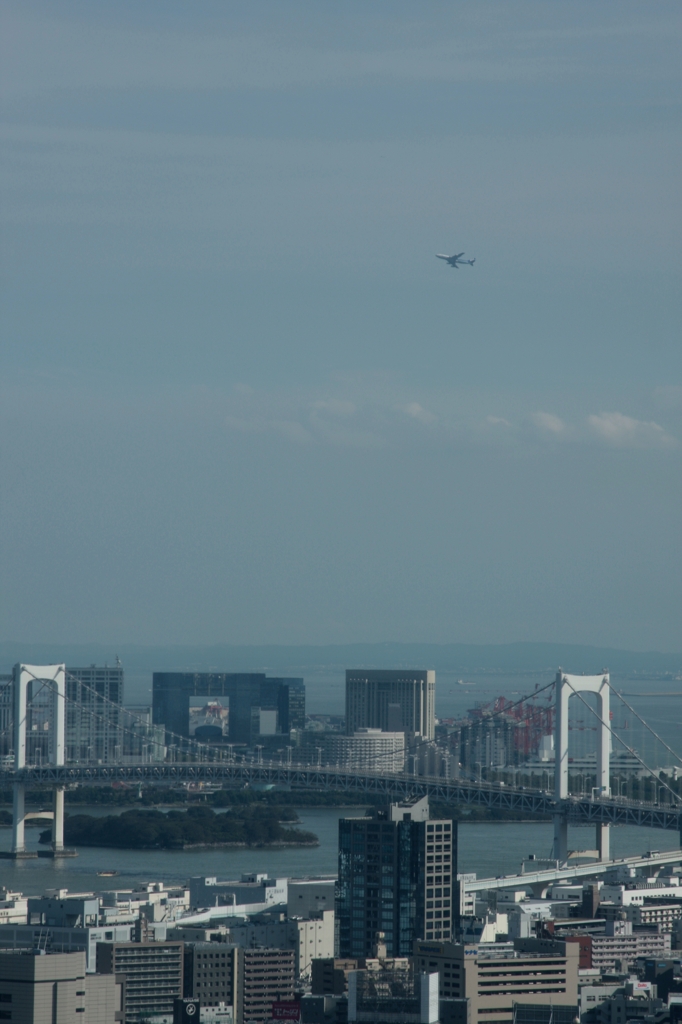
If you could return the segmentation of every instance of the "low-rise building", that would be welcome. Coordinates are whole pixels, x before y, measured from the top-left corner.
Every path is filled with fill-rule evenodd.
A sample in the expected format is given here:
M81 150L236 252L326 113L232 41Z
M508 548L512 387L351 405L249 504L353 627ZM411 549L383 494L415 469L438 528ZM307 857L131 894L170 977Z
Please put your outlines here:
M655 879L648 881L643 881L630 885L622 885L604 884L600 891L600 903L612 904L619 907L626 907L634 905L643 905L653 898L660 900L674 898L682 899L682 890L677 882L673 884L662 884ZM673 879L668 879L669 883Z
M533 1003L515 1003L513 1005L513 1014L514 1024L575 1024L578 1010L577 1006L565 1005L556 1005L552 1003L539 1004Z
M312 964L316 959L333 956L335 945L335 916L333 910L325 910L316 918L303 919L293 918L288 921L290 936L289 941L294 943L295 957L295 969L298 977L310 978Z
M350 972L348 979L348 1024L429 1024L437 1024L439 1017L438 973L414 972L410 966L406 969L398 969L388 961L382 961L378 969L368 969Z
M55 953L84 952L86 957L86 971L93 974L96 969L96 950L98 942L129 942L134 925L129 924L106 926L77 926L79 927L40 925L20 925L8 924L0 926L0 950L11 949L27 950L40 949Z
M221 1004L215 1007L202 1006L199 1000L184 998L175 1001L173 1019L172 1024L233 1024L233 1011L232 1006Z
M628 919L635 926L649 926L658 927L661 931L672 933L676 928L677 924L682 918L682 901L673 903L653 901L647 901L642 905L633 905L627 908Z
M611 997L601 1002L598 1017L599 1024L625 1024L632 1020L653 1022L668 1019L668 1009L661 999L657 997L655 987L650 982L640 981L635 975L623 986L618 988Z
M184 887L166 887L163 882L151 882L135 889L120 889L105 891L100 894L100 920L113 922L117 919L129 916L136 917L142 912L151 919L157 921L172 921L182 914L186 913L190 904L190 890Z
M513 1003L536 1004L577 1005L579 949L565 943L535 940L519 940L515 943L503 942L488 945L468 946L457 944L416 941L414 948L414 967L420 972L439 972L440 998L469 999L472 1024L513 1024Z
M313 995L343 995L347 993L348 987L348 977L349 973L365 966L365 959L328 957L316 959L312 962L311 977L311 991Z
M584 969L596 968L602 971L610 971L615 969L618 962L631 967L639 958L656 957L664 957L669 955L671 947L671 935L654 929L643 928L635 930L629 920L606 921L606 930L605 934L581 935L568 935L564 938L568 944L576 944L580 950L580 967Z
M99 899L94 895L82 896L69 896L67 890L60 890L54 895L49 895L28 899L27 924L32 925L54 926L71 928L97 926L99 922Z
M335 900L336 878L294 878L288 880L287 913L289 917L309 918L326 910L334 910Z
M347 1016L348 1004L347 995L316 994L304 994L301 1000L301 1024L347 1024Z
M217 877L191 877L189 884L189 901L192 908L201 909L217 907L228 908L235 914L242 916L253 913L258 913L281 904L287 905L288 885L288 878L273 879L264 874L243 874L239 881L218 881Z
M297 977L309 978L312 961L316 958L333 956L335 937L333 910L326 910L309 919L288 918L282 913L266 913L249 918L229 919L224 923L208 928L197 926L183 926L181 922L167 933L167 937L190 942L221 942L245 948L293 949L295 956L295 969Z
M27 922L28 900L21 893L2 888L0 891L0 925L12 923L15 924L24 924Z
M600 1019L600 1010L601 1004L615 993L619 987L619 983L601 983L597 981L579 985L578 1002L578 1015L582 1024L596 1024Z
M0 952L0 1019L23 1024L72 1024L75 1020L83 1024L115 1024L123 1019L123 1000L124 982L113 975L104 976L86 973L85 952L49 953L29 951Z

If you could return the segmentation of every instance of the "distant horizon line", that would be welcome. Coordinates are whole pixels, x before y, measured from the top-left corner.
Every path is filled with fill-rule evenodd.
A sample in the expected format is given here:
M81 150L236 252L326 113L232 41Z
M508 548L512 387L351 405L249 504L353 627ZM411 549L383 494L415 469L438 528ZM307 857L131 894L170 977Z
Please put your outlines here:
M325 641L321 642L303 641L299 642L287 641L240 642L232 641L196 641L176 642L155 641L151 642L104 640L61 640L57 641L0 639L0 648L9 646L62 647L108 647L152 649L157 648L177 649L190 648L196 649L227 648L249 649L256 648L311 648L316 649L354 647L431 647L439 648L454 647L484 648L533 647L578 648L638 654L663 654L667 656L682 655L682 650L664 650L652 647L637 648L577 641L521 640L505 641L437 641L417 640Z

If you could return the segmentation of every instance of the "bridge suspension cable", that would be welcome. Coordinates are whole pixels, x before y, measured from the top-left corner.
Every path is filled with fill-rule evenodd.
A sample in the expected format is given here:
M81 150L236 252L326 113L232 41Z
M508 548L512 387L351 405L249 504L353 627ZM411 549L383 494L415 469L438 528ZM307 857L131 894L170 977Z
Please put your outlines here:
M679 803L680 799L679 795L651 769L635 750L627 745L623 739L611 728L610 724L606 722L602 723L601 719L596 711L584 698L582 694L578 691L568 681L568 684L574 695L578 697L582 702L607 730L611 736L616 738L621 745L630 753L653 778L657 784L663 786L672 795L674 803Z
M612 687L609 682L609 686L612 691L628 709L640 722L668 752L672 754L674 758L682 764L682 757L678 754L665 742L624 698L621 694Z

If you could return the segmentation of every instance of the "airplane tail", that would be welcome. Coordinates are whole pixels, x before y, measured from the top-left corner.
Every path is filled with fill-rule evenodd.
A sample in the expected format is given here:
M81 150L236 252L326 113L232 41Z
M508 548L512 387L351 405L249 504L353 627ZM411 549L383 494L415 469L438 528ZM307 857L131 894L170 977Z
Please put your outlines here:
M471 266L473 266L476 260L476 258L473 258L469 261Z

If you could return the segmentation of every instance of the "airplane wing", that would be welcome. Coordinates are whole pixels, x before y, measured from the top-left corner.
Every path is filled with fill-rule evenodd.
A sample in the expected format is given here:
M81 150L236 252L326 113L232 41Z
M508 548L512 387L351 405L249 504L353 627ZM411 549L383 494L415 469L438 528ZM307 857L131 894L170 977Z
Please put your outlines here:
M460 258L465 255L465 253L463 252L458 254L451 258L457 259L461 259Z

